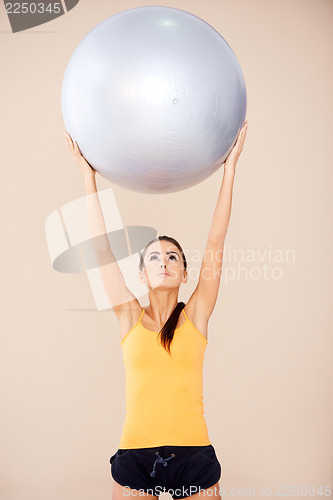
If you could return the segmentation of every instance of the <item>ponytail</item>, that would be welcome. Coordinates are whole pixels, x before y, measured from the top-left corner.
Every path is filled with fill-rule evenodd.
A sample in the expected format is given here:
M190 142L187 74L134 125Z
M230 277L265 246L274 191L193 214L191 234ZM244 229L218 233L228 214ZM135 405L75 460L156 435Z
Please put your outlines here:
M162 328L159 333L160 334L161 344L170 355L171 357L170 347L174 334L175 329L181 312L185 306L185 302L179 302L166 322Z

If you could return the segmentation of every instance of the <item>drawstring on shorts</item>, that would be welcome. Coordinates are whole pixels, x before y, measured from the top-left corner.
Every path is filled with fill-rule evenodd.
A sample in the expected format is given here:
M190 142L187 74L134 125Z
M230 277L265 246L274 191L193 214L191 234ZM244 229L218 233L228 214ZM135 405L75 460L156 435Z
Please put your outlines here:
M152 472L150 474L151 477L155 477L155 470L157 463L162 463L166 468L167 464L168 466L167 461L175 457L175 454L172 453L171 456L165 459L160 456L158 451L157 453L156 451L155 455L158 455L158 459L157 457L154 463Z

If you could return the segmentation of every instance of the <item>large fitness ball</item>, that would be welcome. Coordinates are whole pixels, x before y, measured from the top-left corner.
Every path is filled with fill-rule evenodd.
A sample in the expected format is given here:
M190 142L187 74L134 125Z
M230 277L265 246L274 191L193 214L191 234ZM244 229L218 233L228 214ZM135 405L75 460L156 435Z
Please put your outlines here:
M196 184L207 178L222 165L232 148L246 117L246 92L244 78L239 64L229 45L217 31L203 20L184 11L168 7L153 6L130 9L109 17L90 31L77 46L66 68L62 89L62 109L66 129L78 144L82 153L95 170L115 184L130 190L148 193L163 193L180 191Z

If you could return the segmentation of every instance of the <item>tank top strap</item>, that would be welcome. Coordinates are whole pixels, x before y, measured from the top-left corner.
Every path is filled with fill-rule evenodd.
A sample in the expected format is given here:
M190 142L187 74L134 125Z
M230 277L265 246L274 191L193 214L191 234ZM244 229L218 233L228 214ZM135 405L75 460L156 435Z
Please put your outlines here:
M138 323L140 323L144 313L146 312L144 311L146 310L142 309L142 312L140 317Z
M185 310L185 305L183 309L182 310L182 311L186 319L187 321L188 319L188 318L186 314L184 308Z

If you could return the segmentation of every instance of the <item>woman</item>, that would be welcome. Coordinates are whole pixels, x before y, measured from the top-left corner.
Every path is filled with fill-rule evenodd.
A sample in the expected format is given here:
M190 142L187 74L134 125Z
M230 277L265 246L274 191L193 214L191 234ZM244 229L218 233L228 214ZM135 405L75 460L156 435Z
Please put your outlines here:
M203 388L202 373L204 354L207 343L207 325L216 303L221 276L223 248L230 216L233 184L236 165L243 148L248 126L247 120L240 131L236 142L225 162L222 183L208 236L197 286L187 303L178 302L179 286L187 281L187 262L181 246L175 239L167 236L159 236L147 244L140 256L139 278L148 288L149 306L143 309L136 298L127 287L119 267L113 256L106 233L105 225L97 193L94 171L82 155L77 144L65 133L69 149L83 175L87 194L88 212L91 236L99 235L93 244L100 267L101 276L112 307L120 323L120 338L126 373L126 416L118 451L110 458L111 472L114 480L113 500L132 494L156 499L160 493L169 492L174 499L189 497L195 499L205 495L220 499L219 486L221 467L209 438L204 416L202 392Z

